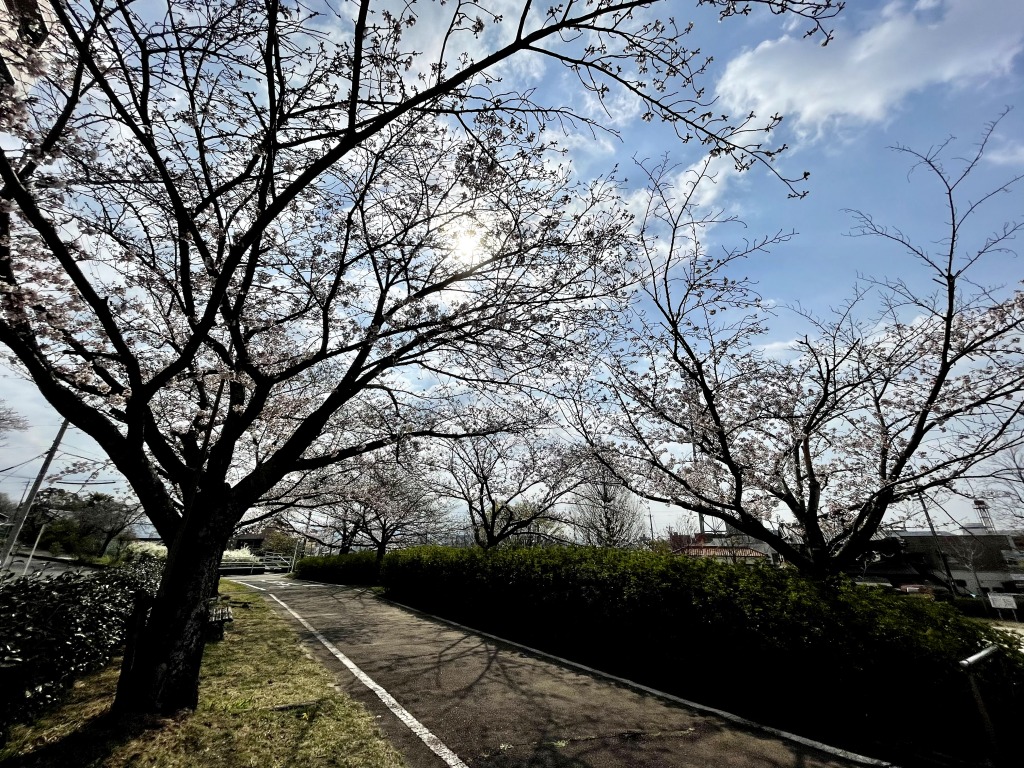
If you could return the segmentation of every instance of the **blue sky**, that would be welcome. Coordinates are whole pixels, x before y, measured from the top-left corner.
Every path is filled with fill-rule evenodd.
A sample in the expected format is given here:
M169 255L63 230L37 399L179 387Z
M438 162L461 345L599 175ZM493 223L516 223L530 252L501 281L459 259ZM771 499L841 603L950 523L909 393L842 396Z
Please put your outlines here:
M709 25L705 49L716 57L712 75L722 110L734 114L752 110L761 115L778 111L786 116L774 139L791 147L778 161L779 169L790 178L810 171L808 198L793 201L764 170L723 174L715 201L747 223L747 230L734 230L735 237L794 230L799 236L767 257L749 260L747 273L758 281L763 297L784 304L798 301L820 312L843 301L859 274L896 276L912 267L896 249L874 240L845 237L854 223L846 209L862 210L927 242L943 236L941 202L937 187L921 171L908 178L910 159L887 148L899 144L923 151L954 136L947 159L971 152L985 125L1008 107L1015 107L1001 123L969 190L981 193L1024 170L1024 4L1010 0L920 0L916 2L852 2L835 22L835 40L826 47L801 39L802 29L765 14L752 19ZM655 125L651 131L630 131L617 152L625 167L633 156L658 156L670 143ZM1024 213L1024 187L991 203L982 219L993 228ZM1024 277L1024 269L1008 258L985 268L986 281L1007 285ZM799 326L783 312L774 325L781 339ZM730 234L721 232L722 243L729 243Z
M776 200L767 184L747 180L733 200L739 214L756 233L777 227L799 231L801 236L752 269L765 296L789 303L797 299L817 309L840 302L859 273L894 276L911 265L898 251L877 241L844 237L852 225L847 209L860 209L929 242L943 235L940 190L921 172L908 179L909 159L886 148L899 143L922 151L956 136L947 158L970 152L984 127L1008 106L1016 108L1001 122L985 161L968 189L981 193L1024 170L1024 4L994 0L854 3L836 23L836 40L826 48L807 45L787 34L747 43L728 62L718 88L723 100L734 106L747 102L774 104L786 115L784 137L794 150L780 161L784 171L810 170L810 197L801 201ZM1024 189L998 199L982 218L993 227L1024 213ZM1007 259L986 269L986 281L1011 284L1024 276L1024 269Z
M886 2L855 1L834 21L835 39L827 48L801 37L804 26L764 12L720 23L715 12L688 2L672 2L671 9L679 21L694 20L693 43L715 58L705 83L726 112L786 115L775 139L792 147L779 161L780 170L791 177L810 171L807 199L787 200L786 190L763 170L722 174L716 187L716 203L745 221L747 230L734 230L737 237L792 229L799 237L748 263L747 274L757 280L762 296L781 305L798 302L820 313L842 302L859 274L916 277L902 254L878 241L845 237L853 222L844 209L860 209L930 242L943 234L936 190L921 173L908 179L908 159L886 149L896 143L923 150L953 136L958 139L948 157L969 152L985 125L1008 107L1015 107L1001 123L971 188L980 192L1024 171L1024 4L1018 0L927 0ZM571 141L573 162L581 173L597 173L617 162L627 172L634 157L656 158L669 150L683 165L698 161L698 155L675 154L671 135L661 126L644 123L627 103L614 116L623 140ZM61 421L25 382L0 371L0 398L19 409L33 426L25 433L9 435L0 453L0 470L44 452ZM573 94L570 75L550 63L533 62L507 70L505 77L523 76L550 93ZM989 205L984 221L994 227L1024 214L1023 186ZM1021 261L1008 257L987 267L983 277L986 283L1012 285L1024 278ZM17 499L39 461L0 474L0 489ZM801 331L797 318L781 312L766 343L784 342ZM66 452L92 457L100 450L73 429L63 445ZM675 513L657 512L655 527L673 523ZM731 235L724 229L720 235L726 244ZM112 486L86 486L101 491Z

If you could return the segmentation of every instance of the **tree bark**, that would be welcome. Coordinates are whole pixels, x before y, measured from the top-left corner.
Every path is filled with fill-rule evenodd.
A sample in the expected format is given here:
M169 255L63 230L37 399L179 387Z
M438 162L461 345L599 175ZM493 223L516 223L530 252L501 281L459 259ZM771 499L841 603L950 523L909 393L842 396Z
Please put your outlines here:
M230 531L218 531L211 526L211 520L221 519L223 515L204 514L196 516L184 525L169 552L167 564L148 619L138 637L134 638L134 654L123 666L113 709L119 712L171 714L183 709L194 709L198 702L199 673L206 637L207 601L216 594L219 576L218 568Z

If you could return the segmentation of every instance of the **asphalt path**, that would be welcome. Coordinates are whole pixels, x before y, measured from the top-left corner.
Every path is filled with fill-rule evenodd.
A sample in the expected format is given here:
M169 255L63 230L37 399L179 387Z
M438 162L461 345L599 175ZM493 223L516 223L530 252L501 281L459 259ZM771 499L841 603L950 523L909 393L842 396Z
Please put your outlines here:
M882 764L828 751L704 711L699 711L664 696L563 663L519 647L384 601L367 590L306 582L270 575L231 578L256 589L275 609L295 623L308 652L335 673L339 688L366 705L378 720L381 729L404 755L409 768L669 768L845 768Z

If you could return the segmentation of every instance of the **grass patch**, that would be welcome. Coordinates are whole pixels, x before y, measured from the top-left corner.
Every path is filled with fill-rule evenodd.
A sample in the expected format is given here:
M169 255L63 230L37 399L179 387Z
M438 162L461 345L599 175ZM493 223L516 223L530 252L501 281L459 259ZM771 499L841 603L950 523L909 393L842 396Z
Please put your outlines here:
M59 765L111 768L143 765L164 768L253 768L398 768L404 764L400 754L384 739L366 709L336 690L329 672L302 652L293 629L251 590L222 581L220 593L230 595L235 619L221 642L208 644L203 663L198 710L175 718L113 718L108 712L117 683L117 663L76 683L66 703L32 725L13 727L9 742L0 753L0 764L38 768Z

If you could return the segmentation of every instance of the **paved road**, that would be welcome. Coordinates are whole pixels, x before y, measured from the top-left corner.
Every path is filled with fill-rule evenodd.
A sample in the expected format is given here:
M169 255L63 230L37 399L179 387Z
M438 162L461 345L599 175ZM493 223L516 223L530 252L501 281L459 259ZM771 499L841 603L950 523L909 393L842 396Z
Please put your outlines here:
M32 558L30 562L28 553L19 551L8 564L8 570L18 577L25 575L31 576L52 577L68 571L76 572L97 570L90 566L77 564L73 560L56 558L45 555L41 557L37 555Z
M537 656L515 647L389 604L366 590L293 581L270 575L232 579L259 589L277 610L297 623L309 651L337 675L340 689L366 704L412 768L633 768L642 767L708 768L850 768L863 763L826 754L811 747L742 727L713 715L703 714L656 696ZM325 641L387 693L400 709L398 716L326 646ZM435 746L433 752L413 730L419 726L430 733L422 738ZM399 719L403 708L414 719L412 729Z

